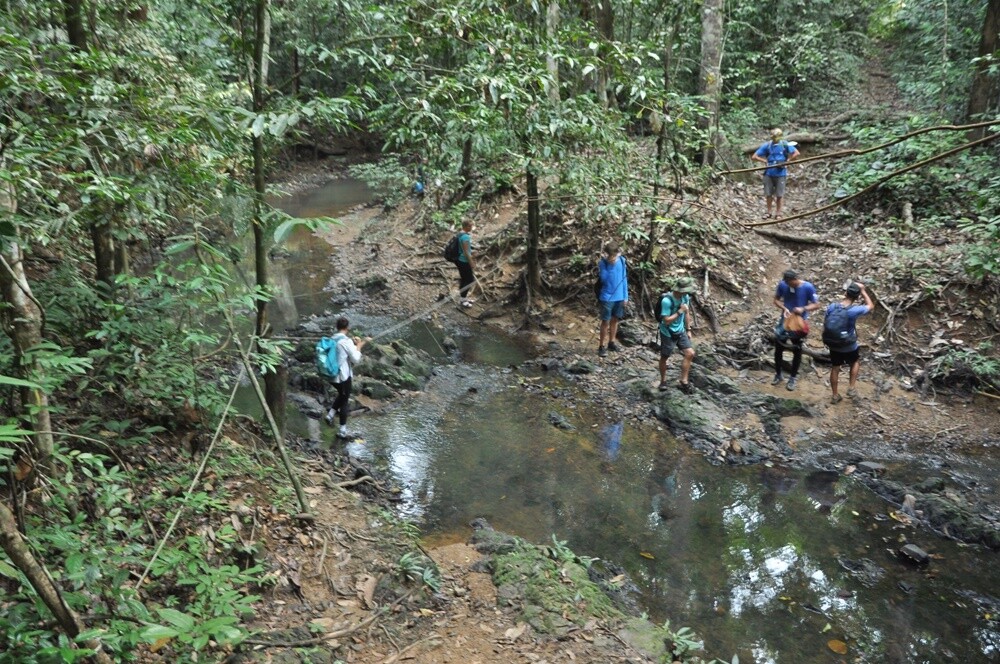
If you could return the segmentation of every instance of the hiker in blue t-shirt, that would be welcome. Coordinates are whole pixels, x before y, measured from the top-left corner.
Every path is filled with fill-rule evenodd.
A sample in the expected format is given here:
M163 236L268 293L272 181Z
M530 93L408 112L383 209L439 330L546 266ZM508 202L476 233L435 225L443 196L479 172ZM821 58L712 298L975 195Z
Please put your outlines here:
M790 343L793 356L791 372L785 388L790 391L795 390L798 371L801 363L802 347L805 335L800 333L784 334L784 320L793 314L799 315L804 319L808 318L808 314L820 307L816 290L810 282L802 280L794 270L786 270L775 291L774 305L782 311L776 328L775 349L774 357L776 370L772 385L779 385L783 379L782 367L784 346L783 340Z
M826 311L827 323L824 327L824 342L829 347L831 363L830 383L832 391L831 403L836 404L843 400L838 391L840 368L845 364L849 366L849 386L846 394L852 399L857 397L856 384L860 368L860 351L857 339L856 322L858 318L871 312L874 308L873 303L863 283L851 283L845 288L845 296L840 302L830 304ZM829 330L829 323L835 317L842 322L842 329ZM845 340L841 345L827 337L838 335ZM863 297L864 305L856 305L858 297ZM844 316L837 316L838 310L843 310Z
M471 249L471 232L473 228L473 224L469 219L462 222L462 232L458 235L459 253L456 265L459 271L460 293L461 299L460 304L464 307L471 307L475 300L468 297L476 280L474 273L474 262Z
M781 139L783 134L781 129L776 128L771 130L771 140L759 147L751 157L752 161L767 164L768 168L764 171L763 178L764 192L766 200L767 218L771 218L772 200L775 204L775 218L780 218L787 174L786 164L798 157L800 153L793 145Z
M660 379L659 390L664 391L668 389L665 378L667 361L676 347L682 351L683 356L678 387L685 393L690 393L689 372L695 353L690 338L690 317L688 316L690 304L690 295L698 291L693 278L688 277L681 278L672 286L672 290L663 297L661 303L659 332L660 344L660 356L659 365Z
M599 277L601 285L598 296L600 321L600 327L598 355L606 358L608 351L619 351L616 341L619 321L624 317L624 307L628 300L628 286L626 261L617 242L609 242L605 247L604 254L598 262Z

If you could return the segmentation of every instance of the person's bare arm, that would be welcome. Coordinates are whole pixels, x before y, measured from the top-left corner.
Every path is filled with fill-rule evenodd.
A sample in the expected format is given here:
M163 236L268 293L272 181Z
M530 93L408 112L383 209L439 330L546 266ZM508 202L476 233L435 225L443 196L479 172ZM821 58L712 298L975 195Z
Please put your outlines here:
M874 305L872 300L864 284L859 284L861 291L861 295L868 310L868 314L874 310Z

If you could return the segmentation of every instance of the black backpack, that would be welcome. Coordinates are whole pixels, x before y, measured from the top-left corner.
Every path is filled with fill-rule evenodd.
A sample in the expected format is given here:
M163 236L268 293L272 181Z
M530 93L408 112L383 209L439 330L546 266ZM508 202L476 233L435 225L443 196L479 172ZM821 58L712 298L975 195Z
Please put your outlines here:
M448 261L456 264L459 262L460 250L459 234L455 234L446 245L443 251L443 257Z
M662 322L663 314L662 316L663 301L672 295L668 292L663 292L657 300L655 307L652 311L653 317L657 322L658 324Z
M852 346L857 342L857 335L855 330L851 328L850 319L847 308L838 303L830 307L826 313L822 335L822 342L830 348L842 348Z

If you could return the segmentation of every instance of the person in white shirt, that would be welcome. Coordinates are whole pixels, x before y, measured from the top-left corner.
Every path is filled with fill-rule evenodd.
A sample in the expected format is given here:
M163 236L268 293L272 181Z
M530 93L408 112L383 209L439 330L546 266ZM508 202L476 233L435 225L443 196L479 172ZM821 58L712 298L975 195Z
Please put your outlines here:
M362 358L361 349L368 340L350 337L350 323L346 317L339 317L336 322L337 333L331 338L324 337L321 341L332 352L328 352L329 374L328 380L336 387L337 396L325 419L328 424L333 425L334 417L339 414L338 438L351 438L346 426L349 410L349 405L352 387L353 368Z

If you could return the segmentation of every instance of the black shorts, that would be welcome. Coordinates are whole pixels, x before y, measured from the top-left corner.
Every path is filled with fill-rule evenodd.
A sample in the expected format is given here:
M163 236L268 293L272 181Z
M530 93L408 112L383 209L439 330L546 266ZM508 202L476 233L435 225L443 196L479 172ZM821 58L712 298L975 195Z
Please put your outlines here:
M842 352L830 349L830 358L832 366L837 367L845 365L851 365L860 360L860 352L858 348L851 351Z

